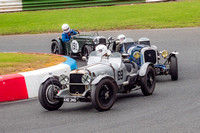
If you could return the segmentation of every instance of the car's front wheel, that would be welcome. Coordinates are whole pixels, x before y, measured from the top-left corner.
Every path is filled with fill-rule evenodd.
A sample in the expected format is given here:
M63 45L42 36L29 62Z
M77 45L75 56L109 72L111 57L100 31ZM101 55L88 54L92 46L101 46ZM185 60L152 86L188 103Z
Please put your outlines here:
M50 111L59 109L62 105L63 103L63 99L59 99L55 97L57 94L61 89L61 85L59 81L57 79L53 78L49 78L48 80L43 83L40 87L38 94L39 101L42 106L46 109Z
M155 71L152 66L148 66L145 76L141 77L141 87L142 93L146 96L151 95L154 91L156 83L155 74L156 76Z
M173 80L177 80L178 78L178 64L177 57L175 56L171 56L170 59L170 71L171 79Z
M57 54L62 55L63 53L63 49L62 45L61 45L56 41L52 41L51 48L51 53L53 54Z
M116 99L116 89L115 84L111 81L113 80L107 79L103 79L97 84L96 88L93 88L91 92L91 97L92 103L97 110L100 111L106 111L110 109L113 105Z

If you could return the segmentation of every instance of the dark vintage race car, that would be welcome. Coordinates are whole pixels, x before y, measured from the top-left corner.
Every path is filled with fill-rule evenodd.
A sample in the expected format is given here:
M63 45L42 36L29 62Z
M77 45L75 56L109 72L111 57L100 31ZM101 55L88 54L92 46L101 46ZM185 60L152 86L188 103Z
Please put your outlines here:
M156 82L155 81L155 70L153 65L151 62L147 62L140 66L140 70L138 70L138 66L134 63L129 61L126 57L122 58L121 54L118 52L111 53L111 56L104 56L98 55L97 51L93 51L90 55L88 61L88 65L75 70L71 71L69 75L64 75L56 76L50 75L42 82L40 87L38 97L39 95L39 100L41 104L45 109L50 110L56 110L60 108L64 102L91 102L98 111L105 111L110 109L113 105L115 101L117 93L130 93L131 91L141 89L144 96L151 95L154 91Z
M141 38L137 41L134 41L134 40L130 38L126 38L124 41L120 42L114 41L115 40L111 37L109 37L108 42L109 42L108 46L111 50L125 54L129 54L128 55L129 60L134 62L138 65L139 69L144 63L149 62L153 63L156 70L156 75L171 75L171 79L173 80L177 80L178 78L178 65L177 56L175 56L179 53L175 51L174 52L168 53L169 52L165 50L161 51L158 51L157 47L155 45L151 45L149 39L145 37Z
M63 42L61 38L61 37L56 38L52 40L51 49L51 53L56 54L72 56L78 56L78 57L82 56L86 56L86 57L94 50L96 45L101 44L105 44L106 42L106 38L102 36L99 36L97 32L96 34L92 35L80 35L82 34L72 35L72 36L69 42Z

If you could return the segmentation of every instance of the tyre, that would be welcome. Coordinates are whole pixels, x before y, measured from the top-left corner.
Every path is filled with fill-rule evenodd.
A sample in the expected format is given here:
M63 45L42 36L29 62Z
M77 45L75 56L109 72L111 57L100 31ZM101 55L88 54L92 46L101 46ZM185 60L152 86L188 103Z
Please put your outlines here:
M38 94L39 101L42 106L46 109L50 111L59 109L62 105L63 103L63 99L59 99L55 98L55 97L59 90L61 90L61 85L57 79L53 78L49 78L48 80L43 83L40 87Z
M97 84L96 88L93 88L91 92L91 97L92 103L97 110L100 111L106 111L110 109L113 105L116 99L116 89L115 84L111 81L113 80L107 79L103 79Z
M178 64L177 57L175 56L171 56L170 59L170 72L171 78L173 81L178 79Z
M85 56L87 59L89 55L92 51L92 48L89 46L85 45L82 52L82 56Z
M60 44L56 41L52 41L51 49L51 53L54 54L64 55L63 54L63 48L61 44Z
M151 95L154 91L156 83L155 76L155 74L156 76L155 71L152 66L148 66L147 71L145 75L146 76L141 77L141 87L142 93L146 96Z

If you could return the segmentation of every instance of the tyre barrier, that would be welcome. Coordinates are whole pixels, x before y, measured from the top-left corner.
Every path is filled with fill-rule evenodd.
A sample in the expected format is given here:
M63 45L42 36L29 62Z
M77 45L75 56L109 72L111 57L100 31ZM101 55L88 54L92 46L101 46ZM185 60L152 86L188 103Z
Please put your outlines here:
M27 72L24 72L16 74L0 75L0 89L1 93L0 94L0 102L11 101L26 99L36 97L38 96L38 91L42 80L51 73L53 75L58 75L58 76L65 72L67 74L69 74L70 71L77 68L77 65L75 60L69 57L65 56L63 57L67 58L67 61L57 65L46 68L35 70Z

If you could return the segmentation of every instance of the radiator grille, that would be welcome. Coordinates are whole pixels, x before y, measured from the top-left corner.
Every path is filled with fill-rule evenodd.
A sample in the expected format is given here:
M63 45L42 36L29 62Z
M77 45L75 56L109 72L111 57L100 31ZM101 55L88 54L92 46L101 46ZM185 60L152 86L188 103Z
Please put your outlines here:
M145 63L146 62L150 62L154 64L156 63L156 58L157 58L155 50L148 50L144 52Z
M83 93L85 90L85 85L70 85L70 93L75 94L79 93L77 94L83 94ZM81 79L83 74L70 74L70 83L82 83Z

